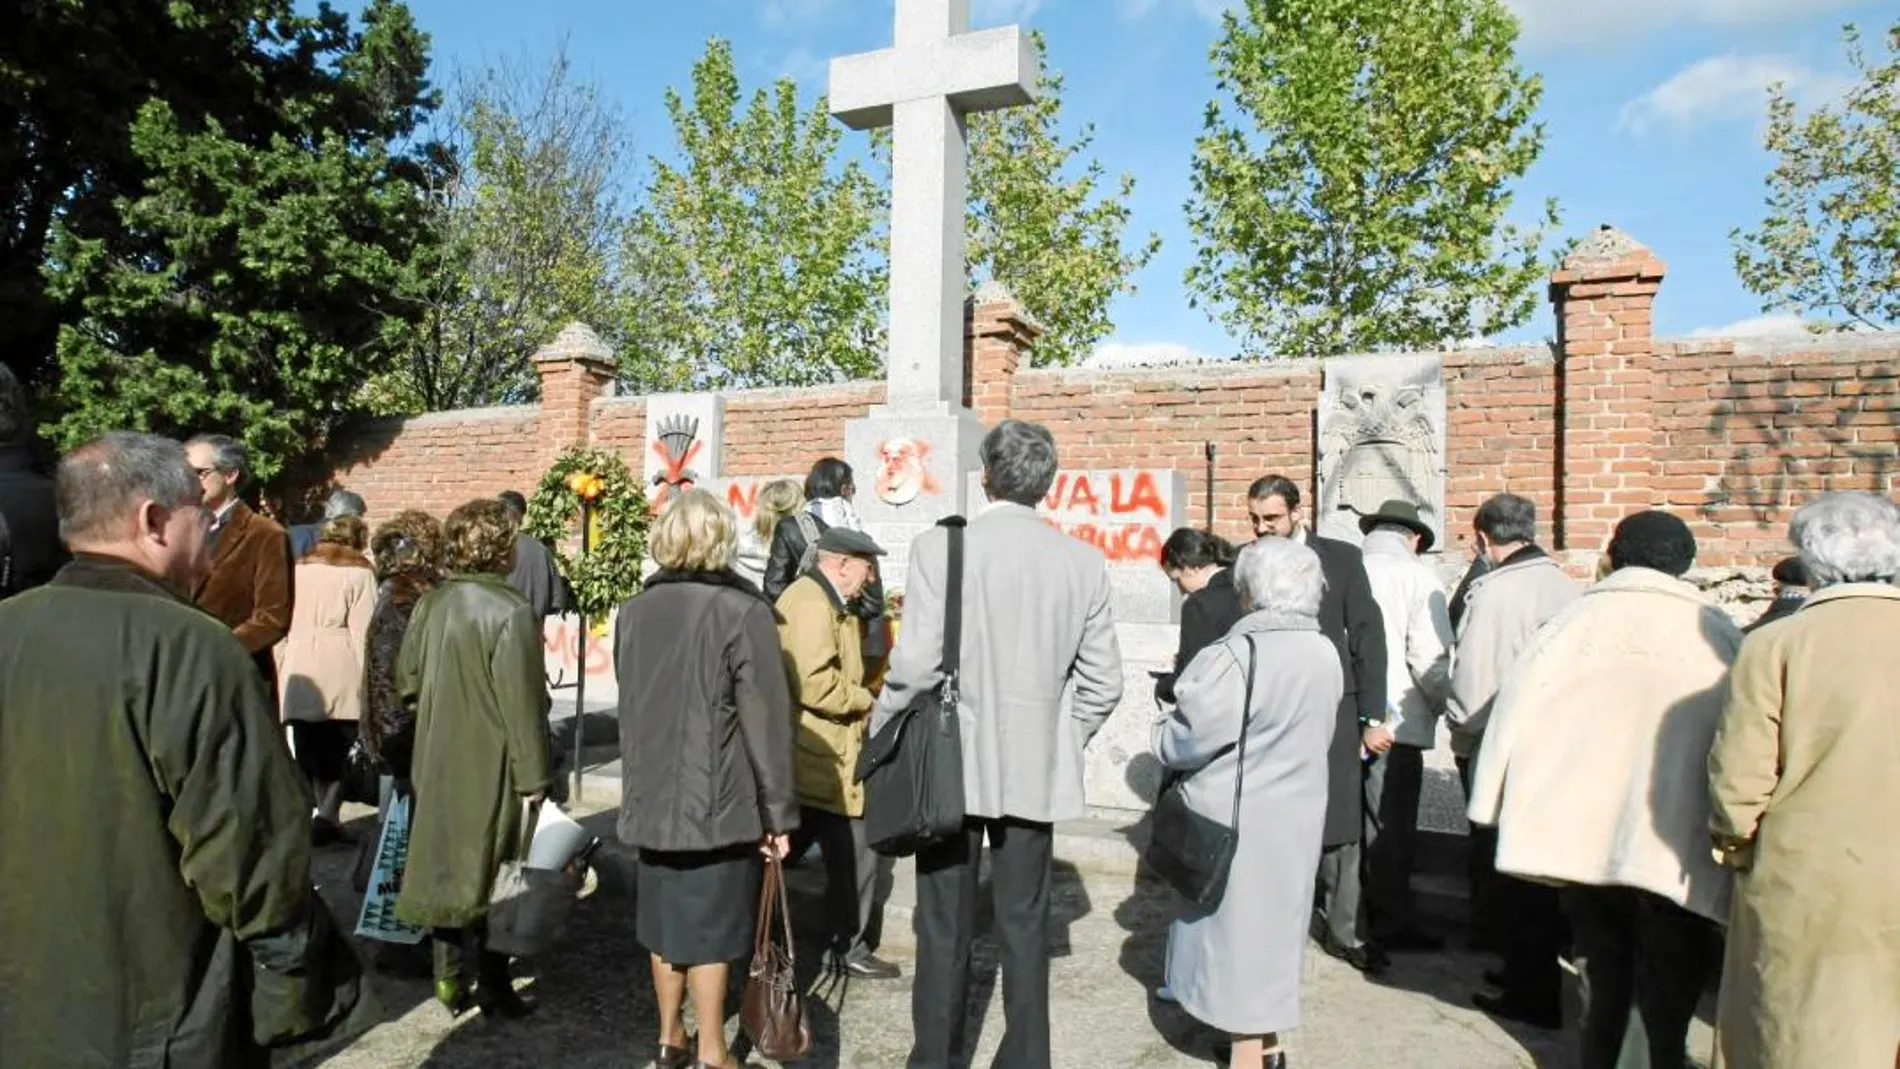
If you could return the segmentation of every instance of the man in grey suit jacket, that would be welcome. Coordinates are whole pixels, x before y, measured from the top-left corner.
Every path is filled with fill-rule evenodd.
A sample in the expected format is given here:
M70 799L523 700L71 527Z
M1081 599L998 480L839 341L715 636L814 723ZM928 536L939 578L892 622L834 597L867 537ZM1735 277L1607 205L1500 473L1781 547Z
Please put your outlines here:
M1120 702L1123 680L1104 558L1096 549L1047 525L1034 510L1054 481L1058 463L1053 438L1042 426L1011 420L999 424L982 442L983 485L990 502L967 526L962 600L961 721L967 831L918 853L915 926L918 951L913 993L914 1044L909 1069L947 1069L959 1057L978 889L978 860L987 838L1005 1003L1006 1028L994 1065L1014 1069L1047 1069L1051 1065L1047 936L1054 822L1084 817L1083 749ZM911 546L902 630L872 719L872 731L942 679L944 604L948 563L948 534L935 527L917 537Z

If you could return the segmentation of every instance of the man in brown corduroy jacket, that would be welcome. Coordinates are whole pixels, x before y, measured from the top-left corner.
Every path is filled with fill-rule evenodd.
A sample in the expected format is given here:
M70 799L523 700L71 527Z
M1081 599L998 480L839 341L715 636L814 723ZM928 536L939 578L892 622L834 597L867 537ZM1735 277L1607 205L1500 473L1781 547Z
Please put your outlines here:
M187 443L187 454L202 488L204 507L212 514L209 538L213 548L212 571L192 593L195 603L228 625L256 662L268 681L276 680L271 651L284 637L289 626L292 597L290 549L286 530L237 498L248 475L244 446L225 435L200 435Z

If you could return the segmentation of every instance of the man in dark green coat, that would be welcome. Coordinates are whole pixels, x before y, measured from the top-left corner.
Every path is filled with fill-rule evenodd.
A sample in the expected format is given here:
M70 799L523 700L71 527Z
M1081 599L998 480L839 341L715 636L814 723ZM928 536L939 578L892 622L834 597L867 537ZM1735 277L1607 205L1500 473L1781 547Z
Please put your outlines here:
M484 928L492 885L501 863L520 857L525 804L542 799L549 784L546 716L549 708L540 621L524 596L505 580L515 555L516 521L500 501L478 499L455 509L444 523L445 562L452 576L418 602L395 667L398 696L418 714L412 771L416 808L396 914L403 921L435 930L436 997L455 1014L477 1004L488 1015L522 1016L530 1007L513 992L505 956L484 950Z
M267 1049L330 1031L358 1002L360 971L313 888L309 870L308 793L287 752L264 681L231 631L183 597L208 566L207 527L196 478L179 443L149 435L114 432L72 453L58 468L57 495L60 531L76 557L50 584L0 603L0 1066L36 1069L225 1069L266 1064Z

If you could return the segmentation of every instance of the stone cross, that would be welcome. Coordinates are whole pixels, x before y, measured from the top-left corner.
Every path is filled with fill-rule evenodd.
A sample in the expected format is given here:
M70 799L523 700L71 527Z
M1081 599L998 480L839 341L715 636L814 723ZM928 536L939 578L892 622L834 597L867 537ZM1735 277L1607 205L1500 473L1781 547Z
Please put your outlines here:
M832 113L852 129L893 128L889 288L890 317L886 407L905 411L953 411L962 405L964 366L965 216L967 196L965 114L1033 103L1040 71L1032 40L1016 26L969 33L969 0L896 0L894 48L833 59L830 66L829 96Z

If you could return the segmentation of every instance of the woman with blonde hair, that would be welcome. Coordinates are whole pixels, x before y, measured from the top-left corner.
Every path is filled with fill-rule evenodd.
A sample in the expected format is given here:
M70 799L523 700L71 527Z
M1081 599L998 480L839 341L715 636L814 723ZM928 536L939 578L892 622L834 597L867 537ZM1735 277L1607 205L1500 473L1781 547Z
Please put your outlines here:
M805 507L806 501L802 487L795 480L783 479L766 484L757 494L754 521L739 532L736 557L732 567L736 573L763 588L770 551L778 525L784 519L795 516Z
M395 913L402 921L434 930L436 997L455 1015L477 1005L485 1014L519 1018L531 1009L513 990L506 956L486 950L484 927L492 885L502 863L516 858L526 811L543 798L550 782L546 721L548 706L540 622L524 596L506 583L515 553L516 523L504 504L488 499L472 501L452 511L443 528L448 579L419 600L395 668L398 697L417 716L411 777L415 802L409 854Z
M677 495L649 532L651 552L660 569L619 611L614 634L624 789L617 830L623 842L639 850L636 937L649 950L659 1015L659 1067L698 1065L722 1069L733 1063L723 1032L728 969L752 951L763 855L783 859L798 813L793 770L794 711L773 608L757 587L732 573L737 527L731 511L702 489ZM695 1042L685 1032L683 1004L690 990L700 1030Z
M376 605L376 580L364 552L368 528L358 516L340 516L322 524L315 547L295 566L293 608L286 638L276 651L277 682L281 714L289 725L297 761L309 779L318 804L313 823L313 837L320 843L341 839L340 812L349 751L356 738L363 708L365 657L369 626Z

